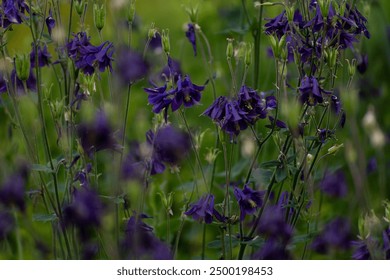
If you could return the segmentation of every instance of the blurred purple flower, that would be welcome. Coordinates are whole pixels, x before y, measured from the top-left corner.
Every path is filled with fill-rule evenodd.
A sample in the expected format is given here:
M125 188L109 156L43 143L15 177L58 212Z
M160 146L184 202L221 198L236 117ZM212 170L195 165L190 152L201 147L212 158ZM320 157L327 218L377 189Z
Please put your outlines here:
M187 38L192 45L194 53L194 57L195 56L197 55L196 38L195 28L194 24L190 23L187 26L187 30L185 34Z
M17 207L20 211L25 212L25 188L27 183L28 175L28 169L26 165L22 164L16 172L10 176L1 184L0 189L0 204L9 207L13 206Z
M148 225L141 220L145 218L149 218L145 214L139 215L133 214L135 215L131 216L127 223L125 231L125 237L122 243L121 250L122 248L122 254L125 258L134 259L143 259L166 260L172 259L172 253L168 246L159 240L153 233L153 228Z
M26 19L25 12L30 12L29 6L25 2L24 0L3 0L2 3L1 7L0 20L0 27L7 28L9 25L14 24L19 24L21 23Z
M88 163L85 168L79 171L77 171L73 179L74 183L75 181L79 181L81 187L90 187L88 176L92 169L92 167L91 163Z
M38 66L41 67L47 66L49 65L51 56L47 49L47 45L44 45L43 50L42 47L40 45L37 47L38 55ZM35 68L36 58L35 48L34 45L30 54L30 62L31 68Z
M330 138L334 135L334 131L333 130L325 129L319 129L317 133L318 134L318 138L321 143L325 143L325 141L329 138Z
M240 210L240 220L242 221L245 219L246 215L250 215L254 214L257 209L262 206L263 200L263 194L262 192L253 190L246 185L245 184L242 190L236 187L234 189L234 194L239 204Z
M80 123L77 128L77 134L80 139L81 145L84 151L88 156L88 157L92 158L95 152L102 150L108 149L117 150L118 146L112 134L111 128L104 112L100 111L97 112L93 121L88 123L84 122Z
M359 240L357 241L352 241L351 244L354 248L354 252L353 253L352 258L356 260L369 260L371 259L371 255L369 251L365 240Z
M284 244L272 238L268 238L265 242L261 248L253 255L253 259L262 260L287 260L292 258L287 250L286 244Z
M0 93L6 93L7 91L7 85L2 72L0 70Z
M373 157L369 159L367 165L367 173L369 174L374 172L378 169L378 165L377 160L375 157Z
M23 86L23 81L20 80L17 75L15 69L13 69L11 73L11 79L10 86L13 87L16 83L16 88L15 90L17 95L19 95L26 94L24 84ZM26 81L26 85L27 89L32 91L35 92L37 91L37 84L35 76L32 69L30 67L30 71L28 79Z
M69 204L65 206L63 211L64 217L64 226L73 225L77 227L79 231L80 237L83 240L88 240L91 235L91 230L100 226L103 213L103 205L101 202L97 193L91 189L86 187L82 187L79 189L74 189L72 196L73 200Z
M55 26L56 21L55 20L53 17L51 8L50 10L49 8L49 15L45 20L46 25L50 36L51 36L52 32L52 30Z
M313 241L310 247L315 251L321 254L325 254L329 252L330 249L334 249L345 250L349 248L351 243L351 230L350 223L346 219L342 218L336 218L326 224L323 230Z
M212 223L214 216L219 222L224 222L225 218L214 208L214 202L215 198L213 194L208 194L203 196L195 203L191 204L190 208L184 213L184 214L188 216L192 216L193 219L199 222L200 222L204 221L207 225L208 224Z
M364 74L366 71L368 67L368 55L366 54L362 55L359 55L359 57L357 65L357 70L360 72L358 73Z
M4 240L11 231L13 230L15 223L13 216L8 212L4 211L0 211L0 241Z
M342 170L339 170L331 173L326 171L322 180L319 185L320 188L323 192L332 197L345 197L347 193L347 185L344 174Z
M146 76L149 70L149 66L145 60L143 59L142 55L135 51L127 47L123 47L118 50L117 55L117 60L116 58L117 63L116 72L119 76L121 82L126 85L141 79Z

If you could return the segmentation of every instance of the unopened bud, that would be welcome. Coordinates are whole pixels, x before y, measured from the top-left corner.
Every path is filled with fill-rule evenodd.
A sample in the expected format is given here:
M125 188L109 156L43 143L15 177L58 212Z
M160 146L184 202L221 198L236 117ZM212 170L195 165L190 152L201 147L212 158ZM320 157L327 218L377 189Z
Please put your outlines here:
M30 59L29 55L25 54L21 55L16 55L15 60L15 65L17 77L22 81L26 81L29 77L30 73Z
M247 44L245 55L245 65L248 66L251 64L252 58L252 46L251 44Z
M136 2L135 0L131 0L130 3L129 8L128 6L127 17L128 22L132 23L134 21L135 15L135 2Z
M234 54L233 39L229 38L227 40L228 42L226 52L226 56L229 61L233 56Z
M163 30L161 36L162 44L164 52L168 55L169 55L170 51L170 47L169 30L167 29L165 30Z
M105 5L98 6L97 4L94 4L93 9L93 14L95 26L100 32L102 30L105 24L106 16L106 9Z
M83 14L85 7L88 4L83 0L79 0L81 1L74 1L75 9L78 15L81 16Z
M337 144L333 146L328 149L328 153L329 155L333 155L337 153L340 149L344 147L344 144L341 144L337 145Z

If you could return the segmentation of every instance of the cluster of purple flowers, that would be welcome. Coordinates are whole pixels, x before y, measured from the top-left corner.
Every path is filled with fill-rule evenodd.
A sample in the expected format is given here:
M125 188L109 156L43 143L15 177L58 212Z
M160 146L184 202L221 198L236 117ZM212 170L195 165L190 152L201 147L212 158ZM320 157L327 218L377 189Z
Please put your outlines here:
M30 8L24 0L4 0L1 5L0 18L0 27L6 28L12 24L21 24L24 20L25 22L26 17L25 12L29 13L30 12Z
M73 40L67 44L67 49L69 57L74 61L76 68L81 70L84 74L88 75L92 75L97 67L100 72L104 72L107 67L112 72L113 51L113 44L107 41L98 46L95 46L90 43L90 39L85 32L80 32L75 34Z
M352 241L351 244L354 248L352 258L358 260L368 260L378 258L388 260L390 260L390 227L388 227L382 231L382 235L381 238L376 237L371 235L364 239L360 239L356 241Z
M238 135L240 131L244 130L249 126L255 124L257 120L266 118L269 111L277 107L277 102L275 96L267 96L263 93L259 94L257 91L246 86L242 86L238 93L238 97L230 99L224 96L218 97L208 109L203 114L209 117L214 121L227 133L231 135Z

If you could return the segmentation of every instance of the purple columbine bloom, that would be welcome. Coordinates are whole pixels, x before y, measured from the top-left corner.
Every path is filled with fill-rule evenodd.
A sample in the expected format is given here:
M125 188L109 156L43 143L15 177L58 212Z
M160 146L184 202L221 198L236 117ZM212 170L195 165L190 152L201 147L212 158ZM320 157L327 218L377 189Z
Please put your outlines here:
M125 230L125 236L121 246L122 254L124 258L133 259L143 259L166 260L172 259L172 253L168 246L161 241L155 236L153 232L153 228L142 221L142 220L146 218L150 218L144 214L139 215L135 214L128 220Z
M92 158L95 152L102 150L108 149L117 150L117 144L112 134L112 131L106 116L101 110L95 116L93 122L88 123L84 122L78 125L77 130L77 134L80 139L81 145L84 151L88 156L88 157Z
M366 54L362 55L360 55L359 58L357 66L357 71L358 69L359 73L364 74L366 71L368 67L368 55Z
M92 169L92 167L91 163L88 163L85 168L77 172L76 173L73 180L74 182L77 181L79 182L81 187L90 187L88 176Z
M26 17L25 13L30 11L29 7L25 2L24 0L3 0L1 8L2 12L0 14L0 27L7 28L9 25L14 24L18 24L22 23L25 19Z
M39 46L37 47L38 57L38 67L42 67L47 66L49 65L51 56L47 49L47 45L44 45L43 49L41 46ZM33 69L35 66L36 61L36 57L35 48L33 47L31 52L30 55L30 64Z
M248 124L246 120L246 112L241 109L237 100L230 100L225 104L224 113L224 119L222 120L221 121L220 125L222 129L226 132L231 135L235 135L237 136L240 132L241 130L245 130L248 126Z
M128 180L128 179L133 180L139 180L141 183L144 178L146 170L146 160L142 154L141 151L140 143L134 141L130 143L129 152L123 161L121 173L123 179Z
M190 23L187 26L188 28L185 34L187 38L192 45L194 53L194 57L195 56L197 55L196 38L195 28L194 24Z
M82 70L85 75L91 75L95 72L95 68L98 68L100 72L104 72L107 67L112 72L112 66L111 64L113 60L113 44L107 41L98 46L95 46L90 43L90 39L85 32L80 32L75 34L73 40L67 44L67 48L69 57L74 61L76 67Z
M334 135L334 131L333 130L325 129L319 129L317 133L318 134L318 138L321 143L325 143L326 140L330 138Z
M371 259L371 255L368 249L366 242L371 242L372 240L370 237L366 240L364 240L352 241L351 244L354 248L354 253L353 251L352 259L359 260L369 260Z
M240 110L245 112L244 116L247 122L253 125L259 118L264 119L267 114L267 107L266 102L258 92L244 85L243 85L238 93L238 102ZM274 106L273 101L269 98L269 104L272 108Z
M283 12L274 18L270 19L265 19L269 22L265 24L265 33L268 35L276 34L278 38L281 38L288 30L289 29L288 22L286 15L286 11L284 10Z
M52 30L55 26L56 21L55 20L53 17L51 8L50 10L49 8L49 15L45 20L46 25L50 36L51 36L52 32Z
M28 168L25 166L21 166L19 170L14 174L9 177L1 184L0 189L0 203L7 207L13 206L17 207L20 211L25 212L25 187L27 183L28 175Z
M253 255L253 259L262 260L286 260L291 259L291 256L287 249L287 248L286 244L284 244L275 239L272 238L268 238L259 250Z
M116 73L118 74L121 82L126 85L141 79L146 76L149 70L149 66L145 60L143 59L142 55L135 51L131 49L126 47L121 47L117 53Z
M199 222L200 222L204 221L207 225L208 224L212 223L214 216L219 222L224 222L225 220L221 214L214 208L214 203L215 197L211 194L207 194L200 198L198 202L191 204L190 208L184 213L188 216L192 216L193 219Z
M155 113L159 113L163 110L165 110L165 116L167 116L167 111L169 107L172 102L174 91L173 89L168 91L167 90L167 83L163 86L159 87L155 86L154 88L144 88L144 90L148 95L148 101L153 107L153 112Z
M64 218L64 222L66 226L73 225L77 227L79 231L80 237L84 241L89 239L92 229L100 226L103 212L103 206L101 202L97 193L89 188L83 187L79 189L74 189L73 194L73 199L70 204L66 205L63 211Z
M332 93L321 88L318 81L315 77L311 76L310 77L306 76L301 80L301 86L299 87L300 95L301 93L300 99L302 103L306 103L310 106L314 106L318 103L322 103L323 101L322 93L328 94Z
M321 12L320 6L317 3L316 8L316 13L314 17L304 26L304 28L308 28L309 27L315 32L319 32L322 28L324 24L323 18Z
M224 118L225 114L225 109L224 111L225 106L228 101L226 97L225 96L221 96L217 98L203 113L203 115L205 115L212 119L214 121L218 123L221 123Z
M310 247L315 251L322 254L326 254L330 249L334 249L345 250L349 248L351 243L351 230L350 223L346 219L340 218L336 218L325 225L325 227L321 233L314 239Z
M11 231L13 230L15 223L13 216L8 212L4 211L0 211L0 241L4 240Z
M371 157L368 161L366 171L367 169L367 174L369 174L374 172L378 170L378 163L376 158L375 157Z
M332 197L338 198L345 197L347 193L347 185L344 174L342 170L339 170L332 173L326 171L322 180L319 185L319 187L321 191Z
M170 125L159 128L154 137L153 144L153 148L154 152L161 161L174 165L178 164L185 158L189 151L191 146L190 141L190 136L186 133L177 129Z
M199 104L201 97L201 92L204 90L205 86L199 86L192 83L188 75L186 75L183 79L180 75L177 82L177 86L174 93L174 97L172 101L171 107L173 112L179 109L181 105L188 108L193 106Z
M340 99L335 95L332 95L331 98L331 107L333 111L337 114L339 114L341 112L342 106Z
M176 83L181 75L182 75L181 65L179 61L175 59L172 59L169 55L168 60L168 64L162 69L160 77L163 81L166 81L170 79L171 78Z
M262 206L263 200L263 193L259 191L256 191L248 187L250 186L244 184L244 188L242 190L236 187L234 189L234 194L238 202L240 209L240 220L242 221L245 219L246 215L250 215L254 214L257 209Z

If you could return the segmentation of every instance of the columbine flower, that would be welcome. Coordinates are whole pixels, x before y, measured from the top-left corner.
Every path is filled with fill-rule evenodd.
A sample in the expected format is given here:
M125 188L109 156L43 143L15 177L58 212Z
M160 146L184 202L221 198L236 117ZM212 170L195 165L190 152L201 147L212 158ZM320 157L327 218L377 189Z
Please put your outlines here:
M73 181L79 181L81 187L87 187L91 186L89 184L88 174L91 172L92 168L92 166L89 162L86 167L83 169L77 172L75 176L74 177Z
M189 41L192 45L194 53L194 56L198 55L197 54L196 39L195 28L194 24L190 23L188 24L188 28L186 32L186 36Z
M199 86L192 83L188 75L187 74L184 78L184 80L180 75L177 82L177 88L175 89L174 96L171 106L173 112L179 109L182 104L186 107L191 107L198 104L201 98L201 92L204 90L205 86Z
M94 121L91 123L83 123L79 124L77 130L77 134L80 139L81 145L85 153L91 158L93 157L94 153L101 150L110 149L116 150L117 146L115 139L113 138L111 128L105 115L103 112L99 111L96 115Z
M347 193L347 186L344 174L341 170L332 173L326 172L325 173L323 178L319 186L321 190L322 191L332 197L344 197Z
M101 223L102 214L103 206L100 200L98 195L91 189L83 187L79 189L74 189L72 202L65 207L63 211L65 225L73 225L78 228L81 239L85 240L89 239L91 229L98 227Z
M366 72L368 65L368 55L366 54L364 55L360 55L359 58L357 65L357 70L360 72L358 73L364 74Z
M14 228L15 222L13 217L10 213L1 211L0 214L0 241L4 240L7 236L12 230Z
M192 216L193 219L198 221L200 222L204 221L206 224L210 224L213 220L213 217L222 222L225 220L222 216L214 207L214 202L215 198L213 194L208 194L201 197L199 201L191 205L190 209L189 209L184 213L188 216Z
M18 24L22 23L26 16L25 17L25 12L30 12L29 6L26 4L24 0L3 0L2 3L2 12L0 15L0 27L7 28L9 25L14 24Z
M316 13L314 17L303 27L305 28L310 27L312 31L317 32L321 30L324 24L323 18L321 12L320 6L317 3L316 8Z
M288 25L288 21L286 16L286 12L285 10L280 14L272 19L265 19L269 21L269 22L265 24L265 32L267 35L276 34L278 38L280 38L286 33L289 28Z
M285 244L281 243L276 240L272 238L270 238L266 240L266 241L258 251L253 255L253 259L264 260L287 260L292 258L287 250L287 246Z
M154 88L144 88L144 90L148 95L148 101L153 107L153 112L155 113L159 113L163 110L165 110L165 116L167 116L167 111L169 107L169 106L172 102L172 96L174 91L173 90L167 91L167 83L163 86L159 87L155 86Z
M263 194L259 191L252 190L252 189L247 186L246 184L242 190L236 187L234 189L234 194L239 204L240 210L240 220L242 221L244 220L246 215L250 215L255 213L256 209L257 209L261 206L263 202L262 200Z
M82 70L84 74L91 75L95 72L95 68L98 68L101 73L107 68L112 71L111 63L113 59L112 57L113 53L113 44L107 41L103 43L99 46L94 46L90 43L90 39L84 31L79 33L75 34L73 40L68 43L67 46L68 53L70 58L74 61L77 68Z
M267 108L266 101L262 99L258 92L244 85L243 85L238 93L238 101L240 109L244 112L245 119L251 124L254 124L259 118L264 119L267 114ZM270 104L274 102L269 99L268 105L273 108L275 104Z
M14 174L9 177L0 187L0 203L7 207L12 206L16 206L21 211L25 211L25 198L24 200L25 192L25 186L27 182L28 170L26 166L21 166L19 170Z
M38 67L41 67L48 66L50 61L51 56L47 49L47 47L45 44L42 50L42 47L40 46L37 47L38 55ZM33 47L31 52L30 55L30 62L31 68L34 68L35 66L36 58L35 47Z
M344 250L350 248L351 238L351 230L350 225L348 221L342 218L336 218L325 225L325 227L321 233L314 239L310 247L317 252L322 254L326 254L330 249L339 249Z
M332 137L334 133L334 131L333 130L325 129L319 129L317 133L318 133L318 138L321 143L325 143L325 142L327 139Z
M143 58L142 55L131 49L123 47L119 49L117 57L117 66L116 71L120 78L120 81L124 84L128 84L138 80L144 77L148 72L149 66Z
M143 259L166 260L172 259L172 253L168 246L158 239L153 233L153 228L148 225L141 220L149 217L144 214L139 215L135 214L131 216L127 223L125 231L125 237L122 243L121 249L123 254L125 258L134 259Z
M52 30L55 26L56 21L55 20L52 15L52 11L50 8L49 13L49 15L45 20L46 25L50 36L51 36L52 32Z
M330 94L331 92L325 90L321 88L318 81L315 77L311 76L312 77L305 76L301 81L301 85L299 88L299 90L301 94L300 99L302 103L306 103L310 106L314 106L318 103L322 103L323 101L322 93Z

